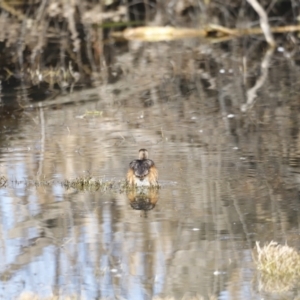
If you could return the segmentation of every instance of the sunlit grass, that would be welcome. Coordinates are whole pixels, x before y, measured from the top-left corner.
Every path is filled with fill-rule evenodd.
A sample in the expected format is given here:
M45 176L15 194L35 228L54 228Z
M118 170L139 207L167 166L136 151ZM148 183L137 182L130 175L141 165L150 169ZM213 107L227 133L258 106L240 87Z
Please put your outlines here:
M281 245L273 241L268 244L260 248L259 242L256 243L256 247L254 253L254 260L257 268L260 272L260 285L265 291L274 292L281 292L289 290L293 287L295 283L299 281L300 277L300 255L297 250L287 245Z

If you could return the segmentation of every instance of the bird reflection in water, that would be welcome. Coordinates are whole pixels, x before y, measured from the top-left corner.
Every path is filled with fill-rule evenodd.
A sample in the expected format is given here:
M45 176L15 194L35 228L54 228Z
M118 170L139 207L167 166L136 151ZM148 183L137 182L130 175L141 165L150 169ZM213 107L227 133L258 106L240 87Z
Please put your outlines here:
M147 216L147 211L154 209L158 200L158 189L154 189L150 188L146 190L144 188L143 190L137 189L132 189L127 192L127 196L130 202L131 207L135 210L140 210L145 212L145 216Z

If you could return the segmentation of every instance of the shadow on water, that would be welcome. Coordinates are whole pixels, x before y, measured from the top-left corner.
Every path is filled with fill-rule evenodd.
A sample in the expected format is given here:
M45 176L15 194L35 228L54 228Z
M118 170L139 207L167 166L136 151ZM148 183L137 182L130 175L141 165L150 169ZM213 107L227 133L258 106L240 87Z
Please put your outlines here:
M296 53L282 49L270 51L259 41L252 41L250 52L246 46L251 43L247 40L235 40L217 45L208 45L196 40L191 40L152 44L129 44L129 51L116 57L115 67L122 70L114 83L76 91L41 101L29 101L24 90L15 91L10 106L6 105L8 95L3 94L0 123L0 174L3 180L0 190L0 247L2 259L0 265L0 296L5 299L48 299L56 296L87 299L259 299L295 298L298 290L297 283L287 289L270 291L255 267L252 257L252 251L257 240L263 244L274 240L299 249L299 165L299 78L300 70ZM124 189L124 180L129 164L140 148L147 148L159 171L160 189L139 192ZM78 178L92 178L100 184L83 188L67 183Z

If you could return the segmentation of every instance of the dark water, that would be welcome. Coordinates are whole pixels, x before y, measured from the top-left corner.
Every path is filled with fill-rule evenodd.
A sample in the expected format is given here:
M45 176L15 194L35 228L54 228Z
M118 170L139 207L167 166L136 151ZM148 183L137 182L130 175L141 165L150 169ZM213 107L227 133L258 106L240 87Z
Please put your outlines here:
M241 108L248 98L235 59L215 64L220 71L214 74L215 86L210 86L205 76L186 78L178 76L168 77L154 69L149 71L142 85L135 85L139 72L130 75L118 87L104 86L67 95L48 101L22 104L22 108L2 108L0 155L0 174L9 180L0 190L0 252L0 298L5 299L48 299L57 295L70 299L285 299L293 299L298 291L293 288L280 294L270 292L259 279L251 256L256 240L263 244L272 240L298 248L299 244L299 92L296 85L289 85L290 80L298 84L299 67L275 53L264 84L260 87L254 106L242 113ZM126 193L123 189L81 191L72 188L66 189L61 183L84 175L116 183L124 179L129 162L136 157L140 148L146 148L158 167L161 190L143 195ZM155 82L153 73L161 79Z

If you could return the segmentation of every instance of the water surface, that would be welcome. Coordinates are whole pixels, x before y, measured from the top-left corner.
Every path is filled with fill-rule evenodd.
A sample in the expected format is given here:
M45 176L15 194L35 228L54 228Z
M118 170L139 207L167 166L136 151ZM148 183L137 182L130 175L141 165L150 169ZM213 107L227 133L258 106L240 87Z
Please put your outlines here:
M0 189L1 229L0 295L4 300L31 297L48 298L55 295L77 299L189 299L261 299L265 296L274 300L278 295L263 287L257 276L251 253L257 240L263 244L272 240L299 248L299 178L298 174L299 156L299 92L286 84L284 73L297 74L299 68L275 56L274 65L265 84L261 88L254 108L241 112L243 90L235 62L231 60L232 68L226 68L218 62L221 72L214 74L217 85L213 88L203 79L168 77L150 68L143 86L133 86L139 73L128 75L126 82L116 87L105 86L64 95L54 99L9 108L3 105L0 138L0 174L9 180ZM118 185L125 177L129 162L137 157L139 148L146 148L158 167L161 190L142 195L127 192L120 188L85 191L64 187L64 181L86 176ZM154 73L162 79L159 83L150 80ZM281 89L273 79L281 76ZM286 71L279 75L274 73L275 68ZM293 292L289 292L289 299L293 299Z

